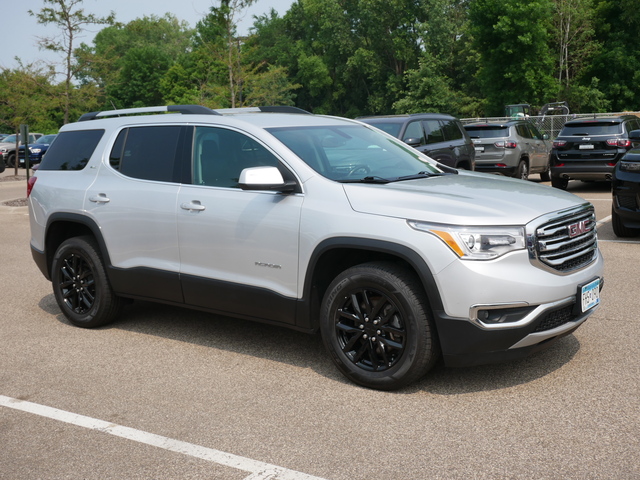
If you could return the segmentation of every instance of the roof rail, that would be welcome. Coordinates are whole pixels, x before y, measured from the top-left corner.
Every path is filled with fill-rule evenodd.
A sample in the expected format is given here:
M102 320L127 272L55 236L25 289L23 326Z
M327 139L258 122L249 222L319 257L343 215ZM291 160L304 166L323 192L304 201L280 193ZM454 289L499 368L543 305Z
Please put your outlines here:
M257 113L261 112L266 113L282 113L305 114L311 114L307 111L297 107L289 106L259 106L257 107L243 107L235 108L217 109L216 111L223 114L225 113L229 114L234 113Z
M93 112L83 114L78 121L85 121L108 117L149 113L167 112L168 113L197 114L220 115L219 113L206 107L199 105L171 105L167 106L162 106L133 108L116 110Z

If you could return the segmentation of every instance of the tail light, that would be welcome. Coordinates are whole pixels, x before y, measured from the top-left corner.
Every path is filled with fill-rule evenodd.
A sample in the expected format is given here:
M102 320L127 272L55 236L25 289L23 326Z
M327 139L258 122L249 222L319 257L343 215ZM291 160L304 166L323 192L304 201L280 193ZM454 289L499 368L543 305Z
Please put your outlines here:
M612 138L614 139L609 139L606 141L607 145L611 146L615 146L624 148L628 148L632 146L632 144L631 140L627 139L622 139Z
M568 141L562 140L558 140L553 142L553 148L563 147L566 146L567 142Z
M37 178L38 177L30 177L27 184L27 197L29 197L36 182Z
M498 148L508 148L513 149L517 147L517 143L516 142L508 141L499 141L494 143L494 146Z

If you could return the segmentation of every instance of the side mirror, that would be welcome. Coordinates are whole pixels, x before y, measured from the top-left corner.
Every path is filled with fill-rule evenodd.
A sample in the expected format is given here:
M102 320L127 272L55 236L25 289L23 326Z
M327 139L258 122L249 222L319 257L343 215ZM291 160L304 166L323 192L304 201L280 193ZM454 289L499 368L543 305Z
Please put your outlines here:
M421 145L422 143L421 139L420 138L416 138L410 137L412 138L407 138L403 141L407 144L412 147L417 147Z
M255 167L243 169L240 174L238 185L244 190L259 190L276 191L288 193L295 191L297 185L296 182L290 181L286 182L277 167L267 166Z
M629 139L637 142L640 141L640 130L634 130L630 132L629 133Z

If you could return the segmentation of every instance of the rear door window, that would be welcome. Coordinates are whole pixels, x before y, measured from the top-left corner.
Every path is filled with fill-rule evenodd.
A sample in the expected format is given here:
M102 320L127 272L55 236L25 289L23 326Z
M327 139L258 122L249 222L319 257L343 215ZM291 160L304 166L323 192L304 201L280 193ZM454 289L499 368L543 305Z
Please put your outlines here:
M447 141L455 140L459 140L463 138L463 134L460 129L457 122L454 120L450 120L452 121L447 121L443 122L443 128L444 136Z
M125 129L120 132L109 156L110 165L124 175L134 178L157 181L172 182L181 182L181 159L186 146L189 127L179 126L164 126L155 126L133 127Z
M52 143L43 159L39 168L41 170L81 170L86 166L94 152L104 133L102 129L94 130L79 130L63 132L56 137L56 141Z

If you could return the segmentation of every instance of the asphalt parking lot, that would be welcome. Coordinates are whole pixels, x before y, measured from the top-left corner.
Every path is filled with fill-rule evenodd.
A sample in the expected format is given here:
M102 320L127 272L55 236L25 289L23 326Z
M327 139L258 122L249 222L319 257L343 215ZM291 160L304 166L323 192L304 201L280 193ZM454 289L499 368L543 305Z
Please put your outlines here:
M27 207L0 205L0 420L0 479L225 479L236 480L333 479L640 479L640 316L639 277L640 239L616 239L610 221L611 196L607 184L571 182L570 191L592 202L596 207L600 245L606 264L602 305L583 326L545 351L519 362L463 369L448 369L439 365L423 380L399 392L378 392L355 386L341 376L325 353L319 336L140 301L128 307L119 322L91 331L71 326L59 311L49 285L30 258ZM0 181L0 203L24 197L25 181Z

